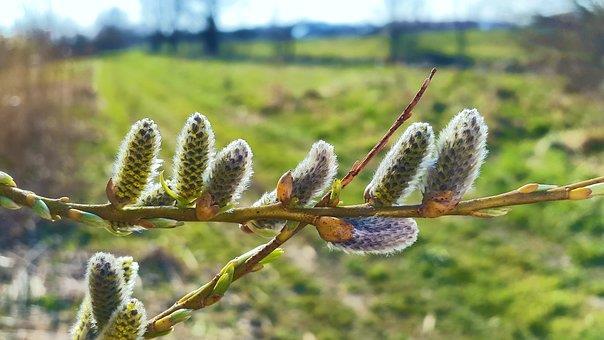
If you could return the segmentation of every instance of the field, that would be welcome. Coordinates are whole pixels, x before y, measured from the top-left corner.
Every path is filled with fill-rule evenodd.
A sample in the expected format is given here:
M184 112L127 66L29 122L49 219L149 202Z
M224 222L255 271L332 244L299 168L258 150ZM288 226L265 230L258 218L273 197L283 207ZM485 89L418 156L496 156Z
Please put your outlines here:
M597 339L604 333L604 200L565 202L514 208L508 216L488 220L457 217L418 221L421 236L414 246L397 255L387 257L347 255L329 250L310 227L286 246L284 259L237 282L220 303L199 313L174 333L174 337L199 336L210 338L268 337L277 339L404 338L555 338ZM427 73L428 68L384 65L345 66L259 63L251 61L193 60L132 51L80 61L93 70L98 113L86 119L101 136L95 145L85 144L81 172L93 184L87 198L101 201L115 151L132 122L146 116L159 123L163 139L162 154L168 174L176 135L189 113L200 111L212 121L219 148L238 137L248 141L254 152L254 179L242 203L252 203L262 192L272 188L280 175L301 160L312 143L320 138L334 144L340 161L340 176L373 145L412 96ZM560 78L529 73L506 73L485 68L460 69L442 68L410 121L429 121L438 132L454 114L466 107L480 109L490 126L488 158L472 196L500 193L530 182L561 184L604 173L604 99L600 96L567 94ZM60 258L73 249L129 254L141 262L142 286L135 293L153 314L172 303L177 297L209 279L227 260L265 241L240 232L236 225L196 223L173 230L151 231L119 239L100 230L68 228ZM520 54L515 48L477 43L468 50L487 59ZM364 186L371 178L375 163L344 192L344 202L361 203ZM379 41L338 40L334 45L355 57L357 42L367 50L386 51ZM40 305L61 311L61 323L72 316L79 301ZM317 54L327 42L316 41L310 51ZM410 202L420 199L416 193Z

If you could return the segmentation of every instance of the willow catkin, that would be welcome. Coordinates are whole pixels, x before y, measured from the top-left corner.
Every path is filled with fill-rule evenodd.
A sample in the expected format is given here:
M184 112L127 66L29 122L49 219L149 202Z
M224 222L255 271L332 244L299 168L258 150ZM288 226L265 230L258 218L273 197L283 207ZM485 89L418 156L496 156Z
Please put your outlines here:
M248 186L253 172L252 167L252 152L246 141L239 139L232 142L218 153L213 163L208 177L206 190L212 198L214 204L220 207L224 207L237 201L242 193Z
M98 329L102 329L107 323L112 314L123 301L125 297L123 272L113 255L99 252L92 256L89 262L87 272L87 280L92 311Z
M201 195L205 178L214 153L214 135L210 123L207 118L199 113L194 113L188 118L177 139L177 143L175 155L173 161L173 184L175 193L186 201L191 201L197 198Z
M156 171L161 162L157 158L160 149L161 139L157 125L152 120L145 118L134 123L129 132L122 142L115 163L112 177L115 195L118 202L124 205L134 203L156 175Z
M414 243L417 239L419 231L415 220L410 218L393 218L373 216L369 217L344 218L342 219L353 226L353 235L351 239L345 242L331 243L327 244L332 248L342 250L346 252L361 254L388 254L401 251Z
M89 336L89 334L93 334L96 328L94 319L92 313L92 308L89 294L86 294L84 299L80 306L77 314L76 321L70 330L71 340L86 340Z
M120 266L122 270L124 282L124 285L128 291L125 295L130 295L134 287L138 274L139 264L130 256L123 256L116 259L118 266Z
M118 307L113 314L105 328L101 332L98 339L107 340L132 340L141 339L145 331L146 321L146 312L142 303L138 300L134 298L131 298Z
M365 197L368 202L374 206L389 206L397 203L401 201L411 193L416 188L429 165L431 165L434 145L434 135L431 126L426 123L413 123L401 136L389 151L378 167L372 180L365 190Z
M169 206L174 204L175 200L166 193L161 184L157 183L153 183L144 191L139 199L136 204L138 206ZM174 186L171 181L167 183L170 188L173 188Z
M488 128L483 118L476 109L465 109L456 115L440 133L438 139L436 149L438 159L429 169L424 190L424 202L439 199L446 205L451 206L457 204L472 185L479 174L480 168L487 154L486 143Z
M300 162L292 172L293 181L291 198L297 200L297 204L301 206L307 206L312 203L315 198L319 196L330 187L337 172L337 157L332 145L324 141L319 141L314 143L306 157ZM277 229L283 226L287 222L283 220L264 219L250 222L257 228L268 229ZM277 203L276 190L264 194L253 206L262 206Z

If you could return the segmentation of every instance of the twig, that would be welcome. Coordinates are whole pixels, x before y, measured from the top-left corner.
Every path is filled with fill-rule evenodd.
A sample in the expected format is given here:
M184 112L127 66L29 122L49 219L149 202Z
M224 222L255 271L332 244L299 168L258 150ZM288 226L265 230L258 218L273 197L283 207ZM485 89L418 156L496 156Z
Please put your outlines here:
M349 171L342 179L342 187L347 186L362 170L369 162L386 144L394 132L407 120L411 117L413 109L421 99L436 72L436 68L433 68L430 72L428 77L424 80L419 90L411 101L403 111L397 118L385 134L360 162L355 162ZM305 227L307 223L311 223L313 220L303 219L294 219L300 222L295 228L286 225L274 238L263 246L258 252L253 255L245 262L236 268L234 276L235 280L250 272L260 261ZM147 335L154 333L155 322L168 315L174 311L179 309L182 299L180 301L148 322ZM327 193L322 200L318 202L316 206L325 206L329 198L331 193ZM215 285L218 279L218 274L212 281L203 287Z

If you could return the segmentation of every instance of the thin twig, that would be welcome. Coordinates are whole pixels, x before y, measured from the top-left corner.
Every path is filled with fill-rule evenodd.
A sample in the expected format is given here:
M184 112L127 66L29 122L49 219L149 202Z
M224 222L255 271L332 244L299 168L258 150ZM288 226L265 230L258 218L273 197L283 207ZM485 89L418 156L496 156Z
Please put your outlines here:
M397 118L385 134L360 162L355 162L349 171L342 179L342 187L347 186L365 167L369 162L386 144L394 132L407 120L411 117L413 109L421 99L436 72L436 68L433 68L430 72L428 77L424 80L419 90L411 101L403 111ZM235 280L252 271L256 264L305 227L306 224L312 222L309 220L298 220L300 223L294 228L286 225L274 238L263 246L260 250L241 265L236 268L234 276ZM148 322L147 334L153 333L155 322L163 317L168 316L172 312L179 309L180 301ZM322 200L318 202L316 206L325 206L329 198L331 193L327 193ZM218 275L209 283L204 286L215 285L218 279Z

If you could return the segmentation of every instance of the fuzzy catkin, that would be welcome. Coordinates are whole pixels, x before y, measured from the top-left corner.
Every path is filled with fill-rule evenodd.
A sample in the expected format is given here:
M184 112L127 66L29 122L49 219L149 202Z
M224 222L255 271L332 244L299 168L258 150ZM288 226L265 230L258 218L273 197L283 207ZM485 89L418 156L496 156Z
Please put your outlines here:
M112 179L115 187L115 195L119 202L123 204L130 204L137 200L156 174L156 171L161 162L157 158L160 149L161 139L157 125L152 120L145 118L134 123L129 132L122 142L115 162Z
M75 323L70 330L71 340L85 340L88 338L89 334L93 334L95 331L95 324L94 319L92 315L92 309L90 297L87 293L84 299L79 308Z
M189 201L199 197L202 192L205 177L214 153L214 135L210 123L207 118L199 113L193 113L187 120L177 139L177 143L175 155L173 161L173 176L174 190L177 195Z
M144 333L146 321L146 312L142 303L138 299L132 298L127 301L118 307L111 317L106 327L102 331L99 336L99 339L106 340L133 340L140 339Z
M450 193L449 204L455 204L459 202L478 176L480 168L487 154L486 143L488 128L483 118L476 109L465 109L456 115L440 133L438 139L436 149L438 160L428 170L424 193L424 201L428 201L444 193Z
M329 188L337 172L337 157L335 153L334 148L331 144L321 140L313 144L308 154L296 167L292 172L293 183L292 188L292 199L297 199L297 204L303 206L307 206L312 203L313 199L320 195ZM286 221L282 220L258 220L252 222L257 228L264 228L277 229L285 225ZM264 194L253 206L262 206L277 203L276 190Z
M434 135L431 126L426 123L413 123L401 136L387 154L378 167L372 180L365 190L367 200L374 206L389 206L398 203L410 194L416 188L429 165L431 165L434 145Z
M361 254L388 254L401 251L416 242L419 231L415 220L410 218L393 218L372 216L370 217L344 218L344 220L353 226L353 238L347 241L339 243L328 243L329 247L347 252Z
M92 313L96 322L96 326L101 329L106 325L113 313L125 298L123 273L114 256L106 253L96 253L89 261L87 273L87 279L92 309Z
M210 171L206 189L213 199L214 204L220 207L224 207L231 203L235 203L239 198L242 192L246 189L249 184L252 173L252 152L246 141L239 139L232 142L218 153Z
M123 295L130 295L134 287L135 281L138 276L138 272L139 266L137 262L135 262L131 256L123 256L117 258L117 264L121 267L124 281L124 285L129 292Z
M174 204L175 200L166 193L161 184L157 183L153 183L144 191L139 199L136 204L138 206L169 206ZM175 187L170 181L167 185L171 188Z

